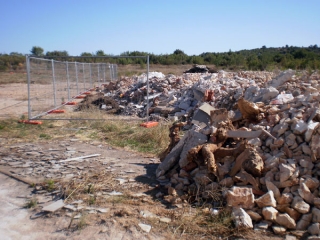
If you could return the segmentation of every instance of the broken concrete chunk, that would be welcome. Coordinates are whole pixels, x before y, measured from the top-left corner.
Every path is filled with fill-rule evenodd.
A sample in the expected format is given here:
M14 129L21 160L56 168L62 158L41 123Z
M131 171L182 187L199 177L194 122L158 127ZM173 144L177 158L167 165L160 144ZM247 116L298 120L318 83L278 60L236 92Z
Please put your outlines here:
M275 208L271 207L264 207L262 210L262 214L265 220L275 221L276 218L278 214L278 212Z
M274 197L274 195L272 191L268 191L267 193L263 195L259 198L255 200L255 203L261 208L270 206L272 207L276 207L276 201Z
M282 162L279 166L280 174L280 182L284 182L290 178L293 174L295 170L295 169L292 165L288 164L283 164Z
M320 223L320 210L318 208L314 207L313 209L312 207L312 222L316 223Z
M277 199L277 203L281 205L285 204L289 204L291 203L293 199L293 195L290 193L284 193L278 198Z
M308 203L311 204L313 204L315 196L314 198L314 196L310 191L310 190L306 185L306 184L302 182L300 185L300 188L298 190L299 195Z
M50 212L54 212L58 210L59 209L60 209L65 206L64 202L61 198L61 200L59 200L51 204L44 207L43 208L42 210L45 211Z
M291 206L293 208L297 211L303 214L308 213L310 209L310 205L305 202L304 202L302 198L298 196L295 196L293 200Z
M175 165L179 161L179 157L182 151L186 140L189 134L187 132L178 143L165 158L159 165L157 169L156 170L156 174L157 178L161 177L162 176Z
M289 229L295 229L296 227L296 222L286 213L282 214L278 214L276 217L275 222L282 226L283 226Z
M266 181L266 186L268 190L269 191L273 192L274 197L278 202L278 198L279 199L281 195L279 190L271 181L267 180ZM272 206L271 204L270 206Z
M272 131L272 134L276 134L278 136L276 137L280 137L283 134L288 130L289 126L287 123L280 123L274 127Z
M251 148L246 148L236 159L234 167L231 170L229 174L231 176L235 176L239 170L243 167L245 171L251 174L255 177L260 176L264 168L264 164L262 159L256 150Z
M145 224L141 223L138 224L142 231L143 230L145 232L149 233L151 230L152 226L150 225Z
M252 210L246 210L247 214L251 217L252 220L256 221L260 221L262 218L262 216L254 211Z
M235 225L237 228L242 227L249 228L253 228L252 220L248 214L241 208L233 208L232 212L232 216L234 220Z
M239 187L232 187L231 189L227 191L226 200L227 198L227 205L229 206L236 207L240 207L245 209L249 209L253 208L254 204L254 196L251 188Z
M272 229L275 234L280 235L284 234L286 232L286 228L279 226L272 226Z
M305 139L306 142L310 142L312 136L315 129L318 127L319 123L320 122L313 122L311 121L308 125L307 130L304 135Z
M297 135L305 133L307 131L308 127L307 123L306 123L302 120L298 120L298 121L294 123L291 127L292 130L294 134L299 134Z
M308 213L310 214L303 214L301 218L297 223L296 229L299 230L306 230L310 225L312 218L312 213Z
M294 74L294 71L290 69L288 70L283 72L275 78L270 82L270 86L275 87L273 88L277 88L281 86L288 81L291 80Z
M192 131L188 131L188 134L186 134L187 136L180 140L184 142L184 145L182 150L180 156L179 164L181 168L182 168L188 165L189 161L188 163L187 157L189 150L196 146L201 145L207 142L207 136L201 133L197 132L190 130ZM179 145L180 142L177 144Z
M316 223L312 224L312 225L308 227L308 232L312 235L319 235L320 231L320 225L319 223Z

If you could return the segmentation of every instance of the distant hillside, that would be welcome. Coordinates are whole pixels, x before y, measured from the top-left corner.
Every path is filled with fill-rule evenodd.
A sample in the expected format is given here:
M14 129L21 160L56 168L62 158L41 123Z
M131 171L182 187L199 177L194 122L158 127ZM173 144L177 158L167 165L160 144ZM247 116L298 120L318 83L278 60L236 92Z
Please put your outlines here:
M242 70L260 70L287 69L289 68L299 70L311 70L320 69L320 48L316 45L312 45L308 47L297 47L285 45L287 46L276 48L267 48L266 46L256 49L236 51L236 52L231 51L222 53L207 52L199 55L187 55L181 50L177 49L171 54L156 55L151 53L135 51L130 52L128 51L121 54L123 56L143 56L150 55L150 63L153 64L172 65L185 64L206 64L215 65L217 69ZM21 69L22 71L25 67L25 57L21 54L15 52L8 54L0 54L0 71L12 71ZM145 61L141 59L127 58L122 58L114 59L110 58L102 59L89 59L81 58L76 60L77 62L87 61L97 62L101 61L122 64L135 64L146 65ZM54 51L52 52L47 52L44 56L53 56L57 57L62 56L68 56L68 51ZM102 50L98 50L95 54L91 53L83 53L79 56L106 56ZM40 56L44 54L41 51L36 53ZM68 61L75 61L75 59L69 58ZM39 49L39 48L43 51L41 47L32 47Z

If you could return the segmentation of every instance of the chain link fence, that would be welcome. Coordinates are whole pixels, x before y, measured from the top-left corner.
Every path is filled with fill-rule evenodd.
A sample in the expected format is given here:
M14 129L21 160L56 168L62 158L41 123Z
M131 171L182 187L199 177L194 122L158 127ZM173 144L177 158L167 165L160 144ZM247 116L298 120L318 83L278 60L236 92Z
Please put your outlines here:
M102 89L111 82L118 82L118 65L106 62L110 59L119 58L134 58L132 57L82 57L80 61L87 60L87 62L67 61L63 61L69 59L77 59L81 57L59 57L54 59L40 58L32 56L26 56L27 67L28 89L28 118L31 119L88 119L101 119L104 113L95 107L88 104L87 108L83 102L81 111L78 111L77 105L85 100L92 102L92 99L97 99L97 104L99 107L99 98L96 96L106 96ZM147 63L147 77L149 70L149 56L138 57L139 58L145 58Z

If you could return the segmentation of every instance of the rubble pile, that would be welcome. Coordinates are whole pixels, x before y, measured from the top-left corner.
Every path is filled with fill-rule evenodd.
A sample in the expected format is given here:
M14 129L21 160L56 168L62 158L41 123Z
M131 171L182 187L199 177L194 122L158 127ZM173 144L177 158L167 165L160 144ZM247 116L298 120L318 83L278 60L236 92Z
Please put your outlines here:
M156 119L167 119L174 120L191 118L201 102L208 89L214 94L214 102L222 106L227 105L232 106L231 101L237 100L243 93L243 89L250 87L263 86L264 83L272 78L275 74L268 72L227 72L221 71L217 73L204 72L206 73L186 73L180 76L170 74L166 76L158 72L149 72L149 98L147 95L147 75L143 74L139 76L129 77L122 77L116 82L110 82L100 89L99 99L88 96L80 104L77 110L81 110L88 109L90 104L97 106L102 110L112 113L142 117L146 117L148 105L149 109L150 117ZM118 103L113 105L110 99ZM251 96L255 93L250 92Z
M320 76L316 73L309 75L299 75L290 69L275 77L268 73L260 72L255 75L251 72L231 73L222 72L204 75L181 95L174 105L192 114L189 122L175 124L170 130L171 142L156 171L157 180L167 189L168 194L163 200L176 204L186 201L201 205L210 203L212 209L226 205L232 208L235 225L262 230L271 229L277 234L284 233L288 230L300 230L302 234L306 231L311 235L319 235L320 213L319 177L320 173L320 117L319 102ZM179 136L179 128L186 130L183 136Z

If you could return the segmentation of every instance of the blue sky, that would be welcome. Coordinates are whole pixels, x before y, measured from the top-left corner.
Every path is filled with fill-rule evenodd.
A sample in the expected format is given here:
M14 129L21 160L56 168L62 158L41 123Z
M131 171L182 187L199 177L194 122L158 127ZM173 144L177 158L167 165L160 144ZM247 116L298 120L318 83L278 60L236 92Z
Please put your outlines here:
M158 54L172 53L175 49L180 49L190 55L197 55L206 52L222 52L258 48L264 45L268 47L291 46L307 46L316 44L320 45L320 0L195 0L191 1L187 0L27 0L0 0L0 53L18 52L25 54L30 53L31 46L41 46L45 51L65 50L71 55L79 55L83 52L94 52L101 50L108 54L117 55L125 51L143 51Z

